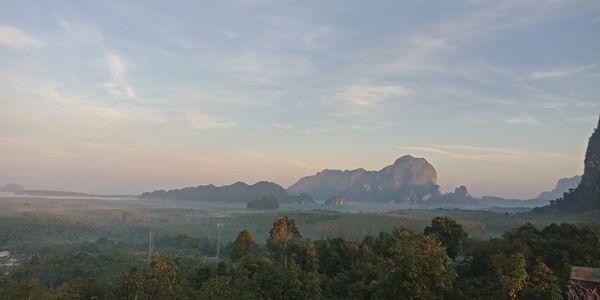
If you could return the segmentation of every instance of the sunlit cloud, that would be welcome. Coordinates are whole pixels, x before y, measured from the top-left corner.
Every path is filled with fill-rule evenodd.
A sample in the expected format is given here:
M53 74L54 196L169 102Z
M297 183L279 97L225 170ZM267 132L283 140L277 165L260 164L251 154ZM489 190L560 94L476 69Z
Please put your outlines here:
M463 160L480 161L485 161L491 163L500 162L521 162L529 160L559 159L564 160L577 160L578 158L573 156L560 153L526 151L517 149L503 148L486 147L466 145L434 145L432 146L401 146L398 148L410 151L415 151L424 154L439 155Z
M560 78L573 75L594 69L596 66L594 63L589 65L581 66L570 68L555 68L550 70L533 72L530 76L533 79L549 79Z
M363 107L371 107L381 103L382 102L394 98L405 98L414 94L413 89L398 85L362 85L361 84L352 86L342 93L339 98L351 104Z
M281 124L277 123L272 125L274 126L272 127L279 129L286 130L290 130L298 128L295 125L291 124Z
M368 6L359 2L296 3L292 9L284 2L260 0L245 9L220 2L198 11L198 3L183 1L175 5L159 2L142 7L134 3L77 6L53 2L54 13L19 2L6 7L12 23L0 27L0 137L30 140L33 144L11 148L18 160L0 155L0 177L9 172L35 177L40 166L59 158L44 174L57 174L56 170L75 169L88 157L128 170L141 170L138 178L125 171L122 176L113 175L98 163L88 168L99 168L124 187L134 177L141 188L147 180L194 184L269 179L286 184L327 166L354 167L383 166L396 156L398 140L418 147L401 151L421 154L433 163L442 178L457 177L453 182L480 191L521 194L539 192L541 184L552 186L557 178L572 175L581 165L581 148L590 127L595 126L600 107L598 100L598 40L594 36L600 5L593 1L529 0L471 1L451 3L395 2ZM439 144L493 143L504 143L501 149L472 148ZM67 161L80 150L73 143L85 145L81 160ZM67 185L83 176L54 176ZM514 174L527 174L520 184ZM163 147L156 154L149 151L159 145ZM126 159L113 162L121 152ZM242 156L243 151L263 154ZM173 8L182 14L166 14ZM159 179L162 169L170 172ZM161 160L159 168L150 163ZM203 168L188 168L196 163Z
M111 79L111 81L105 84L111 94L116 97L130 99L137 99L134 91L124 78L126 70L126 67L122 58L114 53L108 53L106 57L106 63Z
M9 26L0 26L0 44L12 48L18 49L36 47L41 46L42 42L34 37L18 28Z
M230 128L236 126L236 122L230 121L226 121L216 116L210 115L206 113L198 111L194 111L187 114L187 118L190 125L195 129L201 130L208 129L221 129Z
M518 125L533 125L537 126L541 125L541 122L532 116L528 114L521 114L521 115L507 119L505 123L509 124Z

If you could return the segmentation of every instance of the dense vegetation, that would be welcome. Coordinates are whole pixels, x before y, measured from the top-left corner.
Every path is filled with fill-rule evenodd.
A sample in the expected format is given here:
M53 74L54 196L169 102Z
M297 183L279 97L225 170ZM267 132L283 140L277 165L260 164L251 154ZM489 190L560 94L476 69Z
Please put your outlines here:
M436 216L421 234L403 227L366 236L359 241L347 238L327 238L314 241L303 237L295 221L287 217L276 218L264 243L257 243L249 229L242 230L234 241L227 245L221 260L206 260L202 255L214 255L214 243L185 235L158 238L151 262L147 263L145 257L136 258L131 253L132 244L107 238L69 244L43 251L24 260L20 266L4 270L0 278L0 299L280 299L561 299L566 291L570 265L600 266L600 235L589 227L566 224L552 224L540 230L530 224L505 232L501 237L484 240L470 238L461 225L450 217Z

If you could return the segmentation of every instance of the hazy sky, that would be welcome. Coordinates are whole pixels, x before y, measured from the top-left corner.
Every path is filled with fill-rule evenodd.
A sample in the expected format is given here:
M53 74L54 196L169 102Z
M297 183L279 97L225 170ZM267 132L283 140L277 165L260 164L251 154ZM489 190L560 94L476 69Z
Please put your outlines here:
M356 168L379 169L405 154L427 158L436 168L444 192L465 183L473 194L527 197L552 188L558 178L581 173L585 146L600 114L600 1L507 0L423 1L245 1L0 1L0 184L15 182L31 187L103 193L137 193L149 190L213 183L268 180L287 186L299 178L325 168Z

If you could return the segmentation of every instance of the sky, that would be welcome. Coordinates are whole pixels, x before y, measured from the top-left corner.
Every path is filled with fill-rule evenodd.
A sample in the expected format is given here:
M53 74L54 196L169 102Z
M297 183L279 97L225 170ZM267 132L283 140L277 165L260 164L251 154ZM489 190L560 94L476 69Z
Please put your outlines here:
M466 185L472 194L527 198L552 188L559 178L581 174L587 140L597 123L600 112L600 1L556 0L340 1L8 1L0 1L0 184L17 182L29 188L128 194L165 188L266 180L289 186L301 177L326 169L380 169L406 154L425 158L436 168L442 191L452 191L456 186Z

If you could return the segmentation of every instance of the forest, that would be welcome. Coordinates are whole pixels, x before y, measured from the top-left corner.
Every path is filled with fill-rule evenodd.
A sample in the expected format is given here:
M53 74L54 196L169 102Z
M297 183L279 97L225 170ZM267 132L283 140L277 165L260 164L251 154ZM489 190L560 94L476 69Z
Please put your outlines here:
M460 223L451 217L439 215L432 218L422 231L402 227L367 235L360 239L333 237L314 239L304 236L294 220L287 216L275 217L265 240L257 240L250 229L242 229L232 241L223 243L220 258L215 257L217 240L181 234L158 236L150 259L145 255L133 255L131 248L144 250L145 242L122 239L116 236L85 240L98 231L82 223L68 225L48 218L43 229L31 224L13 230L1 225L0 237L4 242L13 234L31 240L35 253L22 259L18 266L0 268L0 299L563 299L567 288L570 266L600 266L600 235L597 228L571 224L550 224L540 229L528 223L492 238L471 237ZM40 232L28 236L22 233L36 229L66 236L86 236L86 238L36 247L33 242Z

